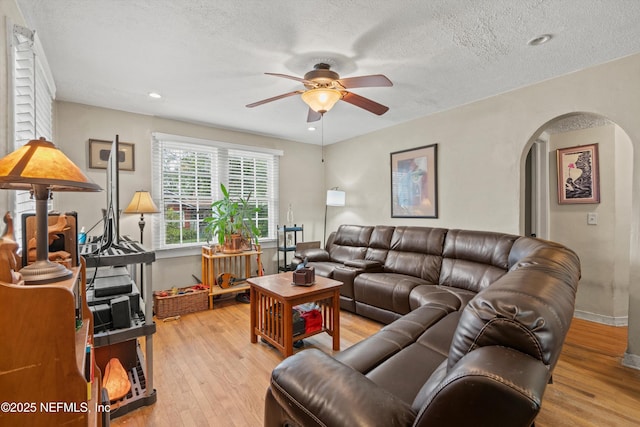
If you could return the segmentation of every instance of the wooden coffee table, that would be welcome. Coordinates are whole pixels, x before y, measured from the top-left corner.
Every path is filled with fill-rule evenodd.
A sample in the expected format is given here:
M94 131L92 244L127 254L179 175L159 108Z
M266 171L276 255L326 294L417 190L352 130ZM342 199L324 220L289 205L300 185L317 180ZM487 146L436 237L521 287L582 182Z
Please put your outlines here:
M250 286L251 336L251 342L256 343L259 336L279 350L286 357L293 355L293 320L292 311L293 307L305 303L314 302L319 305L322 316L322 327L316 331L296 335L295 339L299 340L320 333L325 332L333 337L333 351L340 351L340 292L341 282L317 276L314 284L308 287L292 285L292 271L278 274L246 279Z

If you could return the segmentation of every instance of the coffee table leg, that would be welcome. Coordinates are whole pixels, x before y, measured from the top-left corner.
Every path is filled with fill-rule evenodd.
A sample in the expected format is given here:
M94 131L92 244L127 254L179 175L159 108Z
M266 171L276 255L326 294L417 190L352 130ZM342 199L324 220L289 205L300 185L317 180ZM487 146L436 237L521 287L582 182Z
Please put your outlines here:
M293 323L292 308L291 303L284 301L283 308L284 312L281 317L283 322L284 322L283 327L284 353L285 358L293 354Z
M340 310L339 291L336 291L332 297L333 313L333 323L332 327L333 331L332 330L333 336L333 351L340 351Z
M254 287L250 285L250 323L251 327L250 331L251 337L251 343L257 343L256 326L257 315L256 311L259 306L257 303L257 293Z

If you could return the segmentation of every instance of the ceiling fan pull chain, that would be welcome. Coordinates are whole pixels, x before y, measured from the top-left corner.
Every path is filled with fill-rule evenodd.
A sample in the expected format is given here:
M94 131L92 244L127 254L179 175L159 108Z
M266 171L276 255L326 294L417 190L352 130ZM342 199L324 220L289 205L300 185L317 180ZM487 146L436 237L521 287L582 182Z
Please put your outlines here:
M324 114L321 114L321 151L322 163L324 163Z

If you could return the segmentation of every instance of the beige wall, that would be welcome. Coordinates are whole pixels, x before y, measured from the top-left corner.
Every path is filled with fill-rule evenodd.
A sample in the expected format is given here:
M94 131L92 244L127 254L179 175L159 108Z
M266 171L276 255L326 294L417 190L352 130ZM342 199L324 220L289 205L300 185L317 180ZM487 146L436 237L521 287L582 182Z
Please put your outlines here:
M292 204L297 222L305 225L305 236L307 240L320 239L322 230L317 228L323 217L321 152L318 146L230 131L119 111L66 102L55 102L55 142L72 161L84 169L89 177L104 188L106 184L106 171L88 168L88 139L112 140L117 133L121 141L135 143L135 171L120 171L120 208L126 207L135 191L142 189L151 190L151 132L159 132L281 150L285 153L280 159L280 223L285 222L288 205ZM158 261L153 264L153 289L161 289L194 284L192 275L201 276L201 259L198 248L195 254L173 258L166 258L172 254L158 252ZM106 193L54 193L54 208L60 210L74 210L78 212L79 226L90 227L101 219L101 209L106 207ZM139 232L137 215L121 215L121 235L128 235L138 240ZM276 257L275 250L267 248L264 259L267 272L272 273L276 271L275 261ZM151 247L153 215L147 215L144 240L146 246ZM97 235L101 233L101 225L90 234Z
M631 145L623 132L617 131L617 125L608 125L590 129L554 134L549 138L550 148L550 168L553 172L550 181L550 239L564 244L574 249L581 259L583 273L577 300L577 310L582 317L614 324L626 324L628 308L629 252L629 242L631 201ZM601 199L600 204L580 204L558 205L557 200L556 149L598 143ZM587 213L596 213L598 217L598 225L587 225Z
M615 213L615 221L616 227L614 233L616 243L614 247L615 255L614 284L615 282L612 315L613 319L626 318L628 324L629 298L629 288L631 272L631 247L632 207L633 191L632 187L634 170L633 157L633 146L628 136L620 127L615 125L615 158L613 167L616 182L615 189L615 198L616 202Z

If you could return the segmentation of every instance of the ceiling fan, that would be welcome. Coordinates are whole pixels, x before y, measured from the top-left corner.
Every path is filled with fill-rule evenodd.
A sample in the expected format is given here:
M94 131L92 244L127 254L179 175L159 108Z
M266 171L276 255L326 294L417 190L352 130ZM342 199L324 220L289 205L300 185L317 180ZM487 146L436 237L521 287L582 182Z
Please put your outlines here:
M252 108L266 103L300 94L302 99L309 107L307 122L313 122L318 120L340 100L344 101L378 115L384 114L389 108L372 100L348 91L347 89L366 87L388 87L394 85L387 77L382 74L342 78L334 71L330 70L330 65L325 63L319 63L314 66L314 70L307 72L303 78L277 73L264 73L301 82L307 90L297 90L246 105L246 107Z

